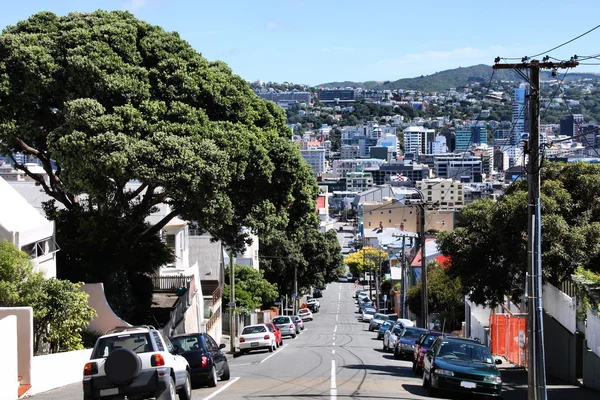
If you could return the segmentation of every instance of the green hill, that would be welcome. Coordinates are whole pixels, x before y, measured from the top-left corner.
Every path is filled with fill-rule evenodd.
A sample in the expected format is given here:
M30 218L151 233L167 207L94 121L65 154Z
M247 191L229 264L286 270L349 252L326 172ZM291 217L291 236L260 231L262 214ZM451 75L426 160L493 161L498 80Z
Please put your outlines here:
M412 78L405 78L394 81L340 82L335 82L327 83L317 86L326 88L359 87L366 89L383 90L396 90L400 89L409 90L416 90L430 92L437 92L447 90L451 88L458 88L478 82L486 84L489 82L493 70L491 66L482 64L468 67L461 67L454 69L433 73L434 74ZM514 70L495 70L493 80L511 80L518 81L522 79ZM581 73L569 72L566 78L566 81L585 78L591 78L600 79L600 75L591 73ZM542 80L546 80L551 79L551 73L548 71L542 71L540 76Z

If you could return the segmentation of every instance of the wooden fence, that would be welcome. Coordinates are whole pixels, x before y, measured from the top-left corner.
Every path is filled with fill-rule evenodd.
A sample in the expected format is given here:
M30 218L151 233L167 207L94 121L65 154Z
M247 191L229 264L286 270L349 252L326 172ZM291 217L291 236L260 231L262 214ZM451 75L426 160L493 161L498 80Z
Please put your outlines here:
M153 287L155 291L161 290L162 291L175 291L180 288L188 288L190 280L192 280L192 277L183 275L178 275L176 276L151 276Z

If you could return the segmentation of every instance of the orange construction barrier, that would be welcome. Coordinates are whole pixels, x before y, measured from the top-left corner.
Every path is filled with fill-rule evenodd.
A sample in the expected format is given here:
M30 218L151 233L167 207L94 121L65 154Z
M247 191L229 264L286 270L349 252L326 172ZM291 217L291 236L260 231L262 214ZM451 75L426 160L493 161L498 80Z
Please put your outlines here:
M494 314L490 316L490 334L491 344L490 348L492 353L498 355L502 355L511 362L518 365L526 366L528 357L527 350L527 315L503 314Z

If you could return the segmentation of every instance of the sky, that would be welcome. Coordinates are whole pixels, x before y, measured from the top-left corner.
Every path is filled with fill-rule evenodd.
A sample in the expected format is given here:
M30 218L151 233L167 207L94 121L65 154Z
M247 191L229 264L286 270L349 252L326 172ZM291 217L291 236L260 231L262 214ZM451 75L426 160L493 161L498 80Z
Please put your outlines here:
M545 52L584 33L600 24L600 1L595 0L347 0L47 0L0 0L0 25L2 29L41 11L50 11L63 16L71 12L90 12L96 10L128 10L140 19L161 27L170 32L175 31L208 60L221 60L228 64L234 73L249 81L291 82L313 86L334 81L386 81L432 74L439 71L481 64L492 65L496 57L519 58ZM600 54L600 27L586 35L547 54L558 59L567 60L574 56ZM575 72L600 72L600 66L580 65Z

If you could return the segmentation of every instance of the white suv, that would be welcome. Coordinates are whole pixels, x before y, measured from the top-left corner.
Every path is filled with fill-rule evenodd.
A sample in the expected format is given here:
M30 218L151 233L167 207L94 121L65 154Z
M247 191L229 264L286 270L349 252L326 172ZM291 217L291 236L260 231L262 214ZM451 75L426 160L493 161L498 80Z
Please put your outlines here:
M190 368L186 359L176 354L171 342L152 326L135 326L133 327L120 327L110 330L96 341L90 360L84 367L83 386L84 400L110 398L127 396L127 399L136 399L155 398L159 400L174 400L177 392L180 400L191 400L191 392Z

